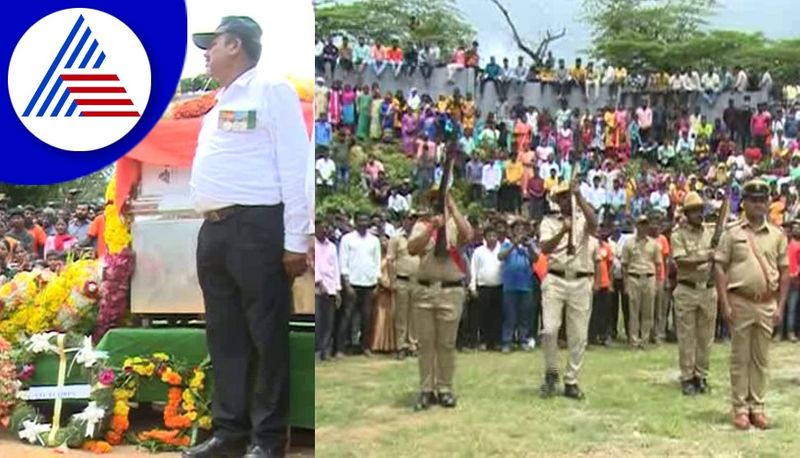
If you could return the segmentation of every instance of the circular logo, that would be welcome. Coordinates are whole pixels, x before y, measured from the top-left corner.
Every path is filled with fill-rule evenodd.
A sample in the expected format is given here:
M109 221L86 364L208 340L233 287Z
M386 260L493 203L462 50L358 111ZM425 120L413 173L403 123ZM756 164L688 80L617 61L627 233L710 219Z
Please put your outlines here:
M150 97L151 83L151 70L147 52L136 34L124 23L108 13L88 8L74 8L54 12L40 19L27 30L17 44L10 59L8 70L8 88L13 108L23 125L40 140L56 148L69 151L91 151L106 147L120 140L134 128L142 117Z

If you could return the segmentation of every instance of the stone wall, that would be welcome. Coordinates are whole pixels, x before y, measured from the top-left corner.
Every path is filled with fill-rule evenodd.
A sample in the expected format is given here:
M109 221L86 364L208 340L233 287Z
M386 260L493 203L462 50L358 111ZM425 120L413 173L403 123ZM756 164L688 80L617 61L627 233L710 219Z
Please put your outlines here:
M369 66L361 75L357 71L347 74L337 69L333 79L327 81L340 80L345 84L364 86L378 82L382 92L402 90L407 95L411 88L417 88L420 94L429 93L434 99L441 93L451 94L455 87L459 89L463 95L470 91L475 96L482 113L498 110L499 100L495 86L491 83L486 84L483 96L478 96L479 85L473 85L475 74L474 69L467 69L457 72L454 78L455 84L448 84L447 79L447 69L443 67L435 68L427 85L418 69L411 78L403 75L395 79L392 69L388 67L379 79ZM509 103L514 104L518 96L523 96L526 105L532 105L538 108L548 108L553 111L560 107L554 85L527 82L521 90L515 89L514 83L510 86L508 97ZM730 98L733 98L737 107L744 106L747 97L752 108L759 103L769 101L766 91L742 93L724 93L719 96L713 106L708 106L705 100L700 97L692 105L700 106L703 114L712 121L716 118L721 118ZM598 99L587 101L579 88L573 87L567 100L569 108L589 109L593 111L606 105L616 105L616 99L611 97L607 86L601 86ZM634 106L634 103L639 103L642 96L649 96L654 104L663 98L663 94L626 94L622 102L627 106Z

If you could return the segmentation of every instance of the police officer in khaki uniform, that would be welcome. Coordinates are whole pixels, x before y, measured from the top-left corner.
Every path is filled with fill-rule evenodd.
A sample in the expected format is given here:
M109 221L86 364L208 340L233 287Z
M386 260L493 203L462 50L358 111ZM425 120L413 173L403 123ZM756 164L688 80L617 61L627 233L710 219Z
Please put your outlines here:
M456 398L453 392L453 377L455 369L455 347L459 322L466 294L464 282L466 274L466 264L460 250L473 239L473 230L448 193L446 201L445 215L434 215L426 221L417 222L414 226L407 246L409 254L420 258L416 284L412 292L413 320L419 344L420 395L414 410L423 410L436 403L442 406L451 408L456 406ZM446 252L437 254L435 246L444 226L446 238Z
M764 406L765 400L769 349L773 327L782 320L790 279L788 273L787 240L781 229L769 223L766 217L769 201L769 185L761 180L751 180L742 187L743 206L745 217L733 224L723 234L715 254L715 275L721 315L729 323L731 335L731 366L730 371L732 388L733 420L734 426L739 429L748 429L751 425L763 430L768 424Z
M653 322L656 293L661 266L661 252L659 244L647 234L649 219L644 215L637 217L636 232L635 237L626 241L622 250L622 262L625 291L629 299L629 343L636 348L644 349L645 342L649 340Z
M597 220L593 209L579 192L579 179L573 179L571 184L563 183L556 186L553 191L553 199L561 210L560 216L545 216L540 225L541 251L548 256L548 272L542 284L543 326L541 339L544 347L545 367L545 379L539 391L542 397L552 397L556 392L556 385L559 381L557 337L562 323L562 314L566 319L566 327L569 357L564 377L564 395L574 399L584 399L584 394L578 386L578 377L582 364L587 341L588 328L590 319L594 269L598 256L596 239L593 250L590 240L597 229ZM573 198L581 212L573 212Z
M689 192L683 200L683 212L686 221L672 234L671 242L674 260L677 266L677 285L674 292L677 336L678 340L681 389L684 395L705 394L708 388L709 357L713 342L717 311L717 296L711 276L711 262L714 256L713 242L714 224L703 222L704 202L697 192Z
M387 260L390 271L390 276L395 297L395 310L394 323L397 353L397 359L404 359L417 350L417 343L413 323L413 316L411 304L412 288L419 266L419 257L408 254L408 241L417 218L417 213L413 211L403 219L403 226L399 233L389 240L387 254Z

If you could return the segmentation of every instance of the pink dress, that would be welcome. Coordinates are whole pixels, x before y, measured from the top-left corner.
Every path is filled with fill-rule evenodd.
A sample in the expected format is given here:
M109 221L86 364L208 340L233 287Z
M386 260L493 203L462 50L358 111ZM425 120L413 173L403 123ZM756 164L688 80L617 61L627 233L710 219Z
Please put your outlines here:
M341 119L341 97L342 95L341 90L336 90L332 89L329 93L328 108L328 112L329 122L334 126L339 126Z
M569 160L569 154L572 149L573 145L573 133L571 129L567 129L561 128L558 132L557 148L560 156L563 160Z

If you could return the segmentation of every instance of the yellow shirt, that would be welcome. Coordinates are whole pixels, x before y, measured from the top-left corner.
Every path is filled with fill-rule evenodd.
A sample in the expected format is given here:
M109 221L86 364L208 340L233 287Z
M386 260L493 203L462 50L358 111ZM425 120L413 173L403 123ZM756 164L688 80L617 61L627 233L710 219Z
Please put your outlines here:
M514 161L508 160L505 164L505 170L506 180L511 184L519 184L521 180L524 173L524 164L520 161Z
M627 77L628 75L627 69L623 67L620 67L615 70L615 79L617 83L623 83Z
M541 69L538 74L538 77L540 81L547 82L551 82L555 81L555 72L551 69Z
M554 178L549 177L544 180L544 186L545 190L549 193L553 187L557 185L559 181L557 177L555 178Z
M572 68L569 73L573 80L575 80L581 82L585 80L587 76L587 72L585 68Z

